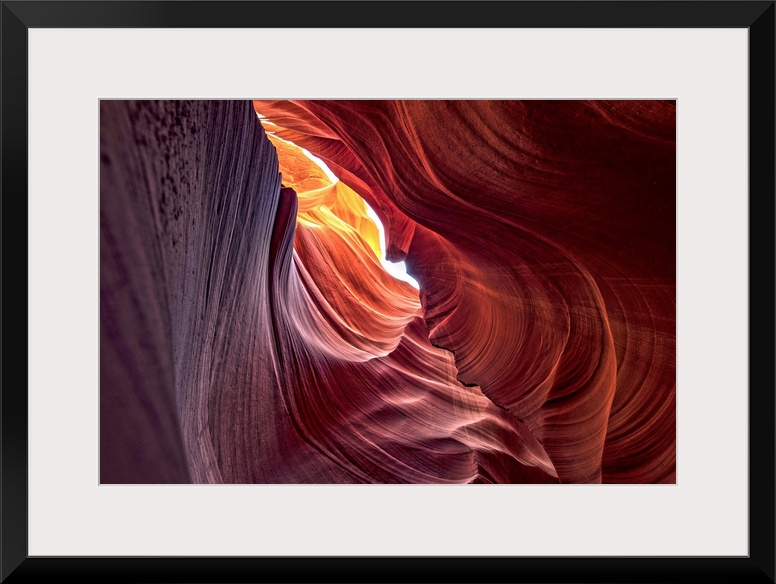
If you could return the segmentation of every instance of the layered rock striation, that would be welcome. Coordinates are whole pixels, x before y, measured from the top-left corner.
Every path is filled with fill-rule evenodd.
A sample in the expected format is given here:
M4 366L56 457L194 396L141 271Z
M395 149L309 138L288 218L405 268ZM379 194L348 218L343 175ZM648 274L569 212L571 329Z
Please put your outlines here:
M675 104L667 101L195 101L191 102L103 101L101 105L101 482L304 483L548 483L654 483L675 482ZM420 290L387 274L380 261L383 252L392 261L405 261ZM325 161L340 180L329 177L297 148L301 146ZM385 251L364 201L376 212L385 227Z

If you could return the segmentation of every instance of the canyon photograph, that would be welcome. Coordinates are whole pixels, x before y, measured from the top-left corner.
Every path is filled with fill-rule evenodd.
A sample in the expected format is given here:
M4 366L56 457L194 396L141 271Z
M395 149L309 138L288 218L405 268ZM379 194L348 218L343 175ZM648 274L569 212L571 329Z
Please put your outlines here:
M676 101L666 100L100 100L100 484L676 484Z

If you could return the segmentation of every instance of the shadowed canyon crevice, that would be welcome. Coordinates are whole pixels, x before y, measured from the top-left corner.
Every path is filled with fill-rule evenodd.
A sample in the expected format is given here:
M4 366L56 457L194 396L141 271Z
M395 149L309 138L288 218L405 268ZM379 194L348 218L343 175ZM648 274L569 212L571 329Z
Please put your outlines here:
M100 468L101 483L675 483L675 102L667 101L320 101L101 101L100 112L101 329ZM380 257L404 262L420 290L386 272ZM330 178L300 148L321 159L340 180ZM386 228L384 248L376 226L364 201Z

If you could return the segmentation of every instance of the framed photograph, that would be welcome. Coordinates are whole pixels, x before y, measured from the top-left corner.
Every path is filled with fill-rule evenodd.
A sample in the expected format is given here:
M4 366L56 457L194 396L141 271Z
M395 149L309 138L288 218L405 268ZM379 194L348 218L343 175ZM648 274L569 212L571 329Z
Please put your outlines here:
M2 535L0 577L6 583L69 580L89 582L774 582L774 2L394 2L2 1L2 183L5 337L2 400Z

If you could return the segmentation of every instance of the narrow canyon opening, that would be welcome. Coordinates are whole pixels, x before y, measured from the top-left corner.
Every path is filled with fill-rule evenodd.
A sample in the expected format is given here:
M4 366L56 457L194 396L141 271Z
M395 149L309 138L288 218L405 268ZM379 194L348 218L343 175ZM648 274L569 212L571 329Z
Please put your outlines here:
M191 101L105 100L100 102L100 480L104 483L168 482L277 484L424 483L675 483L675 102L666 101L412 100Z
M296 192L301 207L296 221L308 226L321 226L307 216L310 212L321 209L330 212L350 225L363 237L376 256L384 270L394 278L409 283L414 289L419 290L419 284L408 272L404 261L395 262L389 261L386 256L387 246L385 228L377 213L355 190L345 186L324 161L306 149L289 140L277 136L272 129L276 126L261 113L256 112L270 140L276 147L283 186L293 188Z

